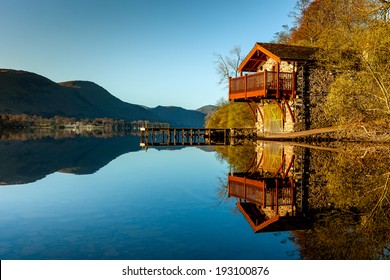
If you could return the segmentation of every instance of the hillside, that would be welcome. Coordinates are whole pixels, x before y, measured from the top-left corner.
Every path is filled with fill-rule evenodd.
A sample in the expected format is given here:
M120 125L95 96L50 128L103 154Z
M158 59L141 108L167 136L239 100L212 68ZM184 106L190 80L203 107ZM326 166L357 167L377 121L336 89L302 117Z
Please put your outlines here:
M196 111L204 113L206 115L212 114L216 109L218 107L214 105L207 105L197 109Z
M110 116L114 118L134 120L139 120L160 121L160 119L148 110L141 106L124 102L111 94L106 90L100 86L92 82L80 81L72 81L60 83L58 84L74 91L78 98L95 109L98 115L105 116Z
M47 117L51 117L57 115L81 118L91 118L102 117L119 118L129 120L140 120L159 121L159 118L149 111L141 106L128 103L122 101L112 95L106 90L92 82L83 82L79 81L62 83L58 84L42 76L28 72L4 69L0 69L0 113L39 115Z
M183 108L179 107L171 106L156 106L158 107L148 109L164 121L169 123L173 126L180 127L191 127L195 128L204 127L205 118L205 114L201 112L191 110L187 110Z
M159 106L155 108L148 108L144 106L127 103L119 99L100 86L92 82L82 81L73 81L57 83L37 74L29 72L6 69L0 69L0 114L18 114L37 115L45 117L52 117L56 115L80 118L93 118L104 117L117 119L134 120L147 120L153 122L168 122L173 126L204 127L205 113L172 106L167 107Z

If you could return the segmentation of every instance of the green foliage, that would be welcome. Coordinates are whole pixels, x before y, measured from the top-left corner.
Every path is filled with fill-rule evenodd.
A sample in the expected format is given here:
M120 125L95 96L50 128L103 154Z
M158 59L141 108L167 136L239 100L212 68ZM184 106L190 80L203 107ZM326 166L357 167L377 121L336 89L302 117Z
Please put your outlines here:
M206 117L206 128L243 128L254 127L254 119L250 110L245 103L230 103L226 101L221 101L217 106L216 110L210 115Z
M245 172L249 166L255 152L255 145L244 145L242 146L218 146L215 148L217 152L217 157L219 160L228 162L235 171L236 172Z

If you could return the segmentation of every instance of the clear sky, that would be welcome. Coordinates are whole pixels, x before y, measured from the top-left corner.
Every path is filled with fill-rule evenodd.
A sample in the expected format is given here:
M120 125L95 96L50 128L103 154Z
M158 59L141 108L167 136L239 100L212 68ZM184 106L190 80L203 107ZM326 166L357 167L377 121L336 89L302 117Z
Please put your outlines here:
M218 84L218 79L215 69L215 53L226 55L233 46L240 46L245 56L256 42L268 42L272 40L275 33L281 31L284 24L290 24L293 20L287 15L293 10L296 0L159 0L0 0L0 68L6 68L30 71L44 76L56 82L75 80L86 80L95 82L117 97L126 102L154 107L158 105L170 105L193 109L209 104L214 104L222 97L227 97L227 90Z

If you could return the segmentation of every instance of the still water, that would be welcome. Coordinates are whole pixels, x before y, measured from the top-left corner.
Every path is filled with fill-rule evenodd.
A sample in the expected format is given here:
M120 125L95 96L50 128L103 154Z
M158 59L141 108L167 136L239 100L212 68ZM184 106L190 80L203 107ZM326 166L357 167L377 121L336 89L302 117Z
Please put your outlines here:
M129 135L118 137L66 137L55 140L49 137L0 141L0 259L227 259L372 259L389 258L389 204L388 147L367 151L356 167L356 153L363 155L360 150L341 155L332 148L320 150L275 143L255 143L243 146L195 147L165 147L141 149L139 136ZM369 187L362 184L368 180ZM351 189L357 182L361 185ZM360 175L363 169L367 174Z

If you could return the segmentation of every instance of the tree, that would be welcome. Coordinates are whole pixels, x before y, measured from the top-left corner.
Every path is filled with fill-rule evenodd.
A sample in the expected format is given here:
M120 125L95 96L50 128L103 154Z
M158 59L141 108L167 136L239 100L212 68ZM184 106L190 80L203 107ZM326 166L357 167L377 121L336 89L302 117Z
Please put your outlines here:
M211 128L244 128L253 127L253 118L248 107L243 103L232 103L222 99L217 104L217 109L210 115L206 119L206 127ZM218 84L227 86L229 77L238 77L238 68L243 59L240 46L235 46L230 50L228 55L224 56L220 54L215 54L217 58L216 63L216 69L219 79Z
M237 77L238 75L238 68L241 63L243 59L240 46L235 46L230 50L229 55L223 56L220 54L216 54L214 55L218 58L215 62L216 66L216 71L219 78L218 84L222 85L227 85L229 77Z
M317 47L321 50L316 57L319 64L336 75L331 85L327 99L323 106L326 119L333 119L334 123L339 124L362 122L371 122L382 119L388 119L390 112L390 23L389 19L390 7L390 0L299 0L295 7L296 12L291 13L295 20L293 28L288 29L284 26L284 31L276 34L282 40L291 44Z
M314 184L309 181L309 206L313 211L319 213L314 217L315 222L312 229L294 233L303 259L389 259L390 223L390 174L388 168L390 159L387 147L359 145L355 144L351 145L344 145L343 150L337 153L331 153L318 150L311 150L310 163L311 175L310 180L322 177L322 184Z
M275 33L273 37L274 37L273 43L285 44L289 44L291 36L291 35L295 30L295 28L293 27L291 28L287 25L283 25L282 27L282 31Z
M205 126L208 128L249 128L254 126L254 120L249 108L248 108L246 104L242 103L231 103L226 100L220 100L217 105L216 110L210 115L206 117L206 122Z

